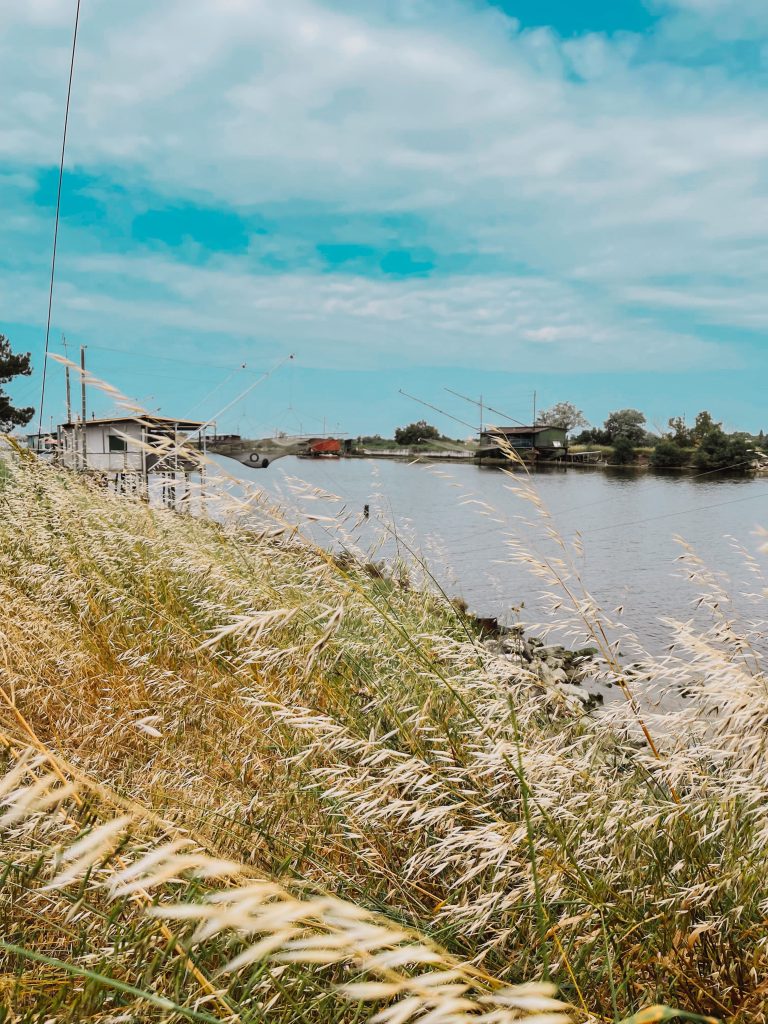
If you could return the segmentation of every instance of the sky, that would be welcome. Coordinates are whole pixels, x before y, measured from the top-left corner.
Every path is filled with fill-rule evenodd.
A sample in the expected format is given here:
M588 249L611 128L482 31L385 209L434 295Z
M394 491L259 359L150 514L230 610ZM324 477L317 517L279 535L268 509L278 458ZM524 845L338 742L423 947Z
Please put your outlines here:
M730 429L768 430L765 396L768 365L768 4L763 0L358 0L135 0L130 4L83 0L63 186L50 352L86 350L88 369L147 407L175 417L219 418L220 428L258 437L278 430L391 435L393 427L424 416L453 437L469 429L400 395L403 389L474 425L478 410L443 389L478 397L520 420L559 400L572 400L597 424L614 408L639 407L657 430L671 417L707 408ZM0 0L0 332L33 358L35 374L10 388L18 403L39 406L58 170L75 0ZM49 363L44 424L65 418L63 370ZM89 388L88 411L107 415L114 406L110 395Z

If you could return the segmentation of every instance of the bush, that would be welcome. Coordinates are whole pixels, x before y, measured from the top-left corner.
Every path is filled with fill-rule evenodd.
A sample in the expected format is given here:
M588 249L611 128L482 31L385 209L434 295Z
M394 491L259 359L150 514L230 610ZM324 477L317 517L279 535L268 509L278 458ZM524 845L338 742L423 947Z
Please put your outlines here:
M683 447L671 438L662 438L655 446L650 457L650 465L657 468L674 468L686 465L690 459L690 453Z
M624 434L620 434L614 441L612 452L612 459L614 464L621 465L628 465L633 463L635 458L635 447L629 437Z
M752 459L746 437L740 434L727 435L717 425L703 437L699 446L693 456L693 463L696 468L703 471L726 470L731 470L735 472L745 472L749 469Z
M395 432L395 440L398 445L407 446L418 444L425 441L436 440L440 439L441 435L437 428L429 424L424 419L404 427L397 428Z

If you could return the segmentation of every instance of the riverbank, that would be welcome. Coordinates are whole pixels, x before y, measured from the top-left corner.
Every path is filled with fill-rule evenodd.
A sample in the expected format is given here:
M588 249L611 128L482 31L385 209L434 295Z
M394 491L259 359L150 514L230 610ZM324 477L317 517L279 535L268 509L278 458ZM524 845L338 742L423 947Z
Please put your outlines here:
M764 831L768 789L763 759L765 691L759 660L742 657L743 637L702 637L714 650L687 718L639 720L631 699L591 715L571 692L563 650L525 652L526 637L483 637L482 626L445 599L306 544L264 505L252 500L248 518L230 526L157 509L97 489L27 457L12 456L0 498L0 573L5 801L2 879L4 997L21 1018L158 1020L158 1002L186 1019L356 1022L384 1009L442 1020L509 1022L548 1005L542 993L503 992L508 985L551 978L575 1021L621 1018L659 1001L744 1023L764 1019L768 937L763 903L768 886ZM601 647L598 610L585 604L581 612L600 642L589 668L632 696L615 652ZM467 1005L450 1007L458 984ZM704 730L718 702L718 728Z

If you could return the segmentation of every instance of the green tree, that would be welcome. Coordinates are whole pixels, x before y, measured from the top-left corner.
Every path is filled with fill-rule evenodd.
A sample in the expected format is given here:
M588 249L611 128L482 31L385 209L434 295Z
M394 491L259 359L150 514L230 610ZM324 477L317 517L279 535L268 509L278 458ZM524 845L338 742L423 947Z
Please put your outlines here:
M578 435L571 439L572 443L580 445L596 444L601 445L609 444L609 438L607 433L603 428L597 427L582 430Z
M690 430L691 439L695 444L699 444L713 431L720 431L722 434L722 424L714 422L711 415L708 411L704 410L697 414L694 427Z
M688 451L672 437L664 437L657 442L650 457L650 463L653 467L662 468L671 468L683 466L689 461L690 456Z
M633 463L635 458L635 447L630 438L625 434L618 434L613 444L612 455L612 463L618 465L629 465Z
M550 408L541 412L537 418L537 425L559 427L568 431L576 427L587 427L589 423L583 413L571 402L564 401L557 403Z
M684 417L679 416L668 419L668 424L671 431L672 439L677 445L685 446L692 444L692 430L687 425Z
M398 445L407 446L414 445L424 441L435 440L440 439L441 435L437 428L429 424L424 420L422 420L397 429L395 430L395 440Z
M742 434L726 435L718 423L703 436L693 456L693 463L696 468L702 471L727 470L735 472L747 472L753 460L749 442L746 436Z
M8 432L15 427L27 425L35 411L32 407L20 408L14 407L8 395L4 392L2 385L6 384L17 376L29 376L31 372L30 357L29 353L23 355L12 353L9 340L4 335L0 334L0 432Z
M610 413L604 424L609 443L615 443L619 437L624 437L633 445L641 445L646 439L645 423L646 419L642 412L632 409L624 409Z

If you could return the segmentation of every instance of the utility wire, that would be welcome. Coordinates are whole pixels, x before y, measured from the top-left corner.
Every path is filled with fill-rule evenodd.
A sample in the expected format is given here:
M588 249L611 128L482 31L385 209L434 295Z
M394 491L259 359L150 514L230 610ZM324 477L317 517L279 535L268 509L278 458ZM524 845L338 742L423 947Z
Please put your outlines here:
M51 265L46 330L44 360L41 390L38 435L42 434L48 357L56 260L64 165L72 86L79 24L81 0L77 0L73 35L62 141L57 194L54 232Z

